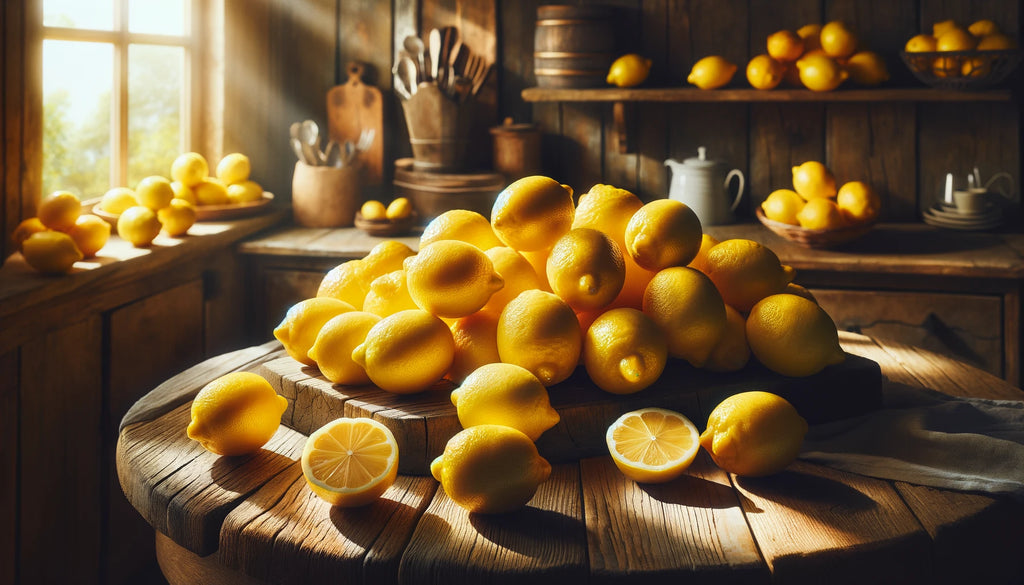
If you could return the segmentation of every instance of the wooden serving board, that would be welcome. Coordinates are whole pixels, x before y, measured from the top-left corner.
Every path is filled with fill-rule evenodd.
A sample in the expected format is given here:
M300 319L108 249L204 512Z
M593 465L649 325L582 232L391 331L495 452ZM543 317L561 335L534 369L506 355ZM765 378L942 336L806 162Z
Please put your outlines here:
M347 67L348 81L344 84L333 87L328 91L326 101L329 138L343 146L347 140L354 144L358 142L361 132L372 129L375 134L374 140L366 151L359 153L358 157L364 169L364 184L371 187L380 185L383 180L383 107L381 90L376 87L368 85L361 79L365 67L360 63L352 62Z
M633 395L619 396L604 392L592 384L581 367L567 380L549 388L550 401L562 419L536 441L540 454L555 464L606 453L605 430L623 412L653 406L676 410L691 419L702 431L709 413L719 402L736 393L753 390L771 391L789 400L811 425L853 416L879 408L882 401L882 376L878 364L870 359L847 353L846 361L807 378L789 378L773 373L755 362L734 373L714 373L692 367L681 361L671 361L657 383ZM429 463L443 452L447 440L462 429L449 397L454 385L444 380L425 392L411 395L392 394L373 386L335 386L315 369L286 356L263 363L258 371L290 402L281 423L307 436L325 423L340 417L372 417L391 428L400 448L399 473L429 476Z

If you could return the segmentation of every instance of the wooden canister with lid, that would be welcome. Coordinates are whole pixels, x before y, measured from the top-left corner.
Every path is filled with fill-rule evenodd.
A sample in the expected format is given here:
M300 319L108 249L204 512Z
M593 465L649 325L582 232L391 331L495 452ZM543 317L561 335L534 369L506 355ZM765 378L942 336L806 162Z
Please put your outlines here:
M534 124L516 124L511 117L505 119L502 125L493 127L489 130L493 137L493 165L495 170L505 176L508 181L514 181L525 176L541 174L541 134L539 128Z
M548 88L576 88L603 87L608 70L615 57L615 30L611 6L586 4L582 5L543 5L538 7L534 47L535 75L538 86Z

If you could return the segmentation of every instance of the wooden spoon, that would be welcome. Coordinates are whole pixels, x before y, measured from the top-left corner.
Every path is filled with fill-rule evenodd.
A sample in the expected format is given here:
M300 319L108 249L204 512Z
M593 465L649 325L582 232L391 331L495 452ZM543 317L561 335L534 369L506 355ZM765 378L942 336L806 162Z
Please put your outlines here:
M431 62L431 75L432 79L437 80L438 76L442 43L442 39L441 32L435 28L430 31L428 39L429 47L429 51Z

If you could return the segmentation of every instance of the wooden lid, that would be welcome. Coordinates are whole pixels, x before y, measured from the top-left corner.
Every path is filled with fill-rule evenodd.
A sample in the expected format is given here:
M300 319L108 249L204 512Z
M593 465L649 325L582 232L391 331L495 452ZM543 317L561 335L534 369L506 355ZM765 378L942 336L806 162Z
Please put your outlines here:
M425 186L459 188L472 187L495 187L497 184L499 189L504 186L505 180L504 176L499 173L479 170L460 173L425 171L414 168L414 158L402 158L395 161L395 180L405 183Z

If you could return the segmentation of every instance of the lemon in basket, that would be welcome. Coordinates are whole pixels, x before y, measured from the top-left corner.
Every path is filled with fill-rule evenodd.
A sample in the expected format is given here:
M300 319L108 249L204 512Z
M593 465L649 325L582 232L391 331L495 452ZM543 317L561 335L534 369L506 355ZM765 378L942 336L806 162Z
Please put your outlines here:
M878 217L881 205L880 198L871 186L861 181L850 181L842 185L838 191L836 203L846 221L853 223L860 223L872 221Z
M805 202L795 191L788 189L777 189L770 194L761 205L762 210L767 218L771 220L792 225L799 225L797 218L797 214L803 206Z

